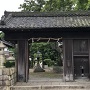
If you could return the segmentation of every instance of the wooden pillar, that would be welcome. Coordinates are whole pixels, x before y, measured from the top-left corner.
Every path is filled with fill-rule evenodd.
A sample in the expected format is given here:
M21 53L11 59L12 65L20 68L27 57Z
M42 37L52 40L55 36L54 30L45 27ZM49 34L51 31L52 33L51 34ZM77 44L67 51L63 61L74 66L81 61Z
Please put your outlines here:
M90 78L90 40L89 38L88 42L89 54L89 80Z
M17 56L18 54L17 59L17 81L26 82L28 81L28 77L29 73L28 74L29 69L28 64L29 57L28 56L28 40L19 40L17 41L18 45L18 49L17 47L18 51L17 49Z
M64 60L63 64L64 68L64 72L63 77L64 81L73 81L73 40L69 39L64 39L63 42L63 48Z

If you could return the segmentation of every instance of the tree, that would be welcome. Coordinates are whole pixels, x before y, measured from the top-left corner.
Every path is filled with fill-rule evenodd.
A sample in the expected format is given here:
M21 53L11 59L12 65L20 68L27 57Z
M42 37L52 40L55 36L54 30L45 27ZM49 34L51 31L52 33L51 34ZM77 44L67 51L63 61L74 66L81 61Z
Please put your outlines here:
M22 5L21 3L19 8L23 10L21 11L31 11L32 12L41 11L43 7L44 4L45 6L45 1L43 0L25 0L25 1Z
M4 33L2 32L0 32L0 39L4 39Z
M88 10L90 8L87 6L90 6L89 1L90 3L90 0L77 0L73 1L75 2L75 8L73 9L78 10Z
M44 12L45 10L45 12L49 11L47 12L54 11L70 11L75 10L73 11L78 10L90 10L90 0L25 0L25 2L24 3L20 5L20 7L23 11L27 11L36 12L36 11L40 12Z
M90 0L88 0L88 3L86 7L86 10L90 10Z
M68 11L72 10L73 3L72 0L49 0L49 2L48 0L43 8L43 11Z
M59 65L60 57L60 53L56 50L53 48L52 48L50 43L46 43L42 42L40 43L32 43L31 48L30 46L30 51L31 53L30 54L31 58L35 58L34 59L38 56L36 56L38 51L42 54L41 60L43 60L41 61L45 63L45 61L43 61L48 59L52 61L53 62L57 62L57 65Z
M25 1L22 5L21 3L19 8L23 10L21 11L29 11L33 12L40 11L38 12L50 11L48 12L53 11L67 11L72 10L73 2L72 0L25 0Z

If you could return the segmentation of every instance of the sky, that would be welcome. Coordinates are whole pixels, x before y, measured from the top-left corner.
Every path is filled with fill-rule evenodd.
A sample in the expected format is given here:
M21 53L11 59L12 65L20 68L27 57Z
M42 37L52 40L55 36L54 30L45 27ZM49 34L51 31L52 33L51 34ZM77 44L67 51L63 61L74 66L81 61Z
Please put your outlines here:
M25 1L23 0L0 0L0 18L1 20L1 16L4 15L4 11L22 11L19 9L18 8L20 5L21 4Z

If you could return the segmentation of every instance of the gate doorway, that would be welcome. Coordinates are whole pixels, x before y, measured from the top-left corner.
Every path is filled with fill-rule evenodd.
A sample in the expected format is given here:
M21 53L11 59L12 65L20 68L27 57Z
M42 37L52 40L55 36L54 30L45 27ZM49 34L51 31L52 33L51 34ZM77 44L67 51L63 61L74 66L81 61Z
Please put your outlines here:
M89 73L89 58L87 57L75 57L74 60L74 70L75 78L86 77L88 77Z
M37 59L39 58L40 59L39 62L41 62L41 64L44 64L40 66L45 67L43 65L53 66L51 65L59 66L63 66L63 62L62 64L63 60L63 56L62 47L62 41L54 42L56 41L53 42L35 42L31 43L29 47L30 47L29 52L29 59L31 63L30 67L33 67L35 64L35 62L39 61Z
M62 40L61 40L57 42L58 38L52 41L52 39L47 38L47 40L43 42L42 43L43 38L35 40L37 39L33 38L33 42L31 44L30 42L30 47L29 62L30 62L29 67L30 65L29 69L30 79L29 77L30 81L36 80L37 81L43 80L48 82L48 80L58 80L56 79L62 80L63 78L63 68L62 53ZM58 45L59 42L59 47ZM37 41L38 40L40 41Z

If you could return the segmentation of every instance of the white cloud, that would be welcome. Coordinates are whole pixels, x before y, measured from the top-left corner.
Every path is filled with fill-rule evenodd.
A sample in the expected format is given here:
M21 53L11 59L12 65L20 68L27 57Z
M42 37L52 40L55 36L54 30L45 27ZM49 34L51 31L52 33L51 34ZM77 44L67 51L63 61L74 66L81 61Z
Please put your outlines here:
M21 10L17 8L21 5L19 4L21 4L25 1L23 0L0 0L0 17L3 15L5 10L8 11L19 11Z

